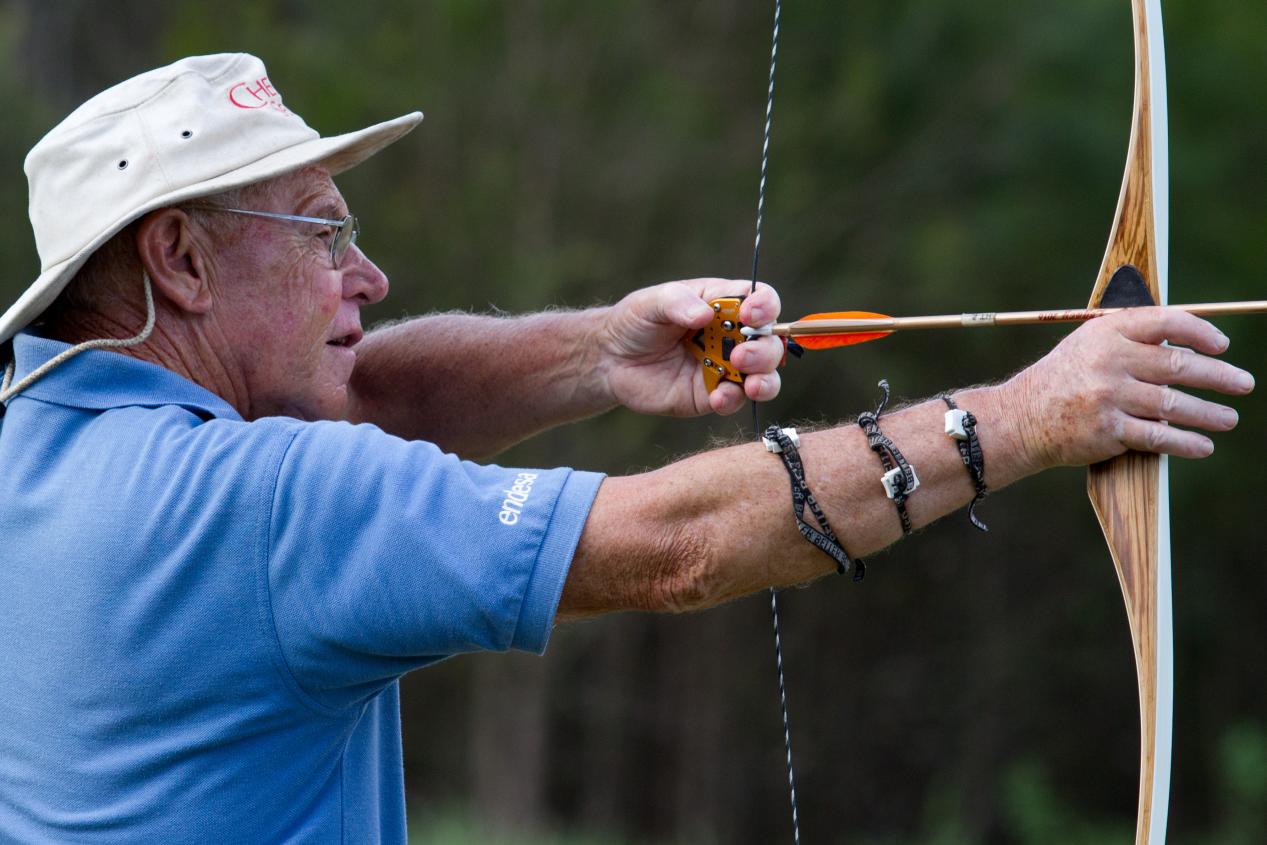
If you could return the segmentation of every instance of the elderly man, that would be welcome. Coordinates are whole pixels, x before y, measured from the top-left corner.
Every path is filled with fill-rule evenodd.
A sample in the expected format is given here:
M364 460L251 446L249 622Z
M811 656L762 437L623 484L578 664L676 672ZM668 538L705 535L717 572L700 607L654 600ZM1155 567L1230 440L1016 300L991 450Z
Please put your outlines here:
M708 393L685 341L714 317L708 299L745 292L749 283L706 279L641 289L610 308L507 320L446 314L363 335L359 309L386 296L389 282L356 244L357 225L331 178L407 133L422 117L416 113L348 135L322 139L289 109L255 57L194 57L126 81L85 103L36 145L26 163L42 274L0 321L0 341L12 341L0 429L0 526L8 549L0 571L0 837L7 841L404 842L405 828L397 678L459 651L516 648L542 652L555 621L626 609L677 611L703 608L764 587L800 583L839 569L837 561L803 539L789 510L784 460L752 444L707 453L640 475L617 479L566 469L509 469L466 462L542 429L622 405L644 413L726 413L778 393L780 344L770 336L737 346L731 360L748 377ZM1212 325L1177 311L1146 309L1093 321L1008 383L954 394L973 415L991 489L1051 466L1099 461L1131 447L1202 458L1213 444L1187 426L1222 432L1236 424L1233 410L1160 386L1172 383L1242 395L1253 387L1249 374L1211 358L1229 343ZM797 456L845 561L892 543L902 532L864 433L854 424L803 435ZM918 470L922 485L904 506L915 527L963 506L976 492L935 400L883 416L883 433ZM742 303L742 321L759 327L778 316L778 296L764 285ZM1160 349L1163 338L1194 352Z

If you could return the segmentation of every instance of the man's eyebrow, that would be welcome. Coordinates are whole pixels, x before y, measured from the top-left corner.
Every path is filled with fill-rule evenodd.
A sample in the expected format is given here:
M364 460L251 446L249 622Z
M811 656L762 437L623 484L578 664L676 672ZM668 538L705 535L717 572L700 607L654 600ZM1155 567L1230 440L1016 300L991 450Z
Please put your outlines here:
M330 197L323 197L311 205L304 204L302 215L334 220L341 220L348 213L340 202Z

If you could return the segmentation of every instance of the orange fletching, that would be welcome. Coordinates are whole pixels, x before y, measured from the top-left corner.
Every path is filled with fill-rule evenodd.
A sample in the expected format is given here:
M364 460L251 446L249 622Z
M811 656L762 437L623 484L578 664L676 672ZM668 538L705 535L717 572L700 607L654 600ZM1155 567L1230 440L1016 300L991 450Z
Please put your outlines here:
M871 332L858 331L839 334L819 335L795 335L795 341L807 350L819 350L859 344L879 339L890 335L892 331L881 331ZM874 319L888 319L888 315L871 312L857 311L847 311L811 314L803 317L796 322L830 319L861 320Z

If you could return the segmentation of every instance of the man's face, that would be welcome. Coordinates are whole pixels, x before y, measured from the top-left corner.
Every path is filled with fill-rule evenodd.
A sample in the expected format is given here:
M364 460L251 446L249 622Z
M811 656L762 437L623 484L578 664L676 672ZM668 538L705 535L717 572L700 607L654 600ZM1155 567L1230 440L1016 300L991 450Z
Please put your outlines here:
M274 219L236 216L231 235L216 245L212 291L215 325L231 353L235 386L240 395L231 399L247 419L279 415L308 419L338 419L345 414L348 384L357 356L353 348L361 339L360 307L382 300L389 290L387 277L353 244L335 269L332 264L329 245L335 233L332 227ZM273 181L265 206L247 209L339 220L349 213L342 197L324 168L311 167Z

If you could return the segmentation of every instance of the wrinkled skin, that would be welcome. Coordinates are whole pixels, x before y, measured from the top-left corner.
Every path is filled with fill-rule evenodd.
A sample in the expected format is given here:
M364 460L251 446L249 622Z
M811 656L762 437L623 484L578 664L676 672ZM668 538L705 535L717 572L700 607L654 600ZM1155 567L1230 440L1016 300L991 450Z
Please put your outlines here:
M227 373L231 373L234 397L245 397L248 418L282 414L303 419L340 418L346 406L347 387L356 359L354 346L363 336L359 309L382 300L388 293L388 279L355 244L349 249L337 270L330 265L329 246L334 227L238 216L239 236L217 244L211 277L213 305L206 329L223 339ZM289 179L277 179L273 201L268 208L252 209L340 220L348 212L343 198L324 169L310 168Z
M1227 351L1229 339L1207 321L1178 310L1162 308L1139 308L1092 320L1062 340L1055 349L1009 382L1017 408L1026 413L1025 442L1036 468L1060 465L1083 465L1107 459L1130 449L1194 458L1208 457L1215 447L1210 437L1184 428L1197 428L1213 432L1230 431L1238 422L1237 412L1228 406L1184 393L1170 384L1236 395L1248 394L1256 383L1248 372L1210 357Z

